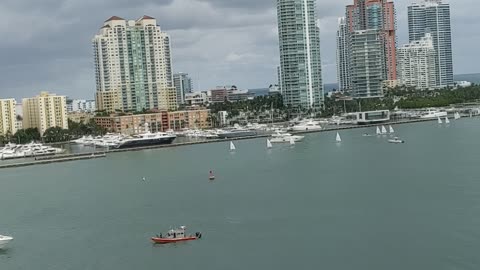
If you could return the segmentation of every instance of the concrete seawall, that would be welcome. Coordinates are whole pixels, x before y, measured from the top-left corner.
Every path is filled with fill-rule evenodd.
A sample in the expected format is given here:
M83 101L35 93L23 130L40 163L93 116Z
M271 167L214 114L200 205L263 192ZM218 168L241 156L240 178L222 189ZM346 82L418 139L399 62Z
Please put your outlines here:
M34 161L30 161L26 162L16 163L0 165L0 169L13 168L23 167L30 166L47 164L65 162L90 159L102 158L106 157L106 153L94 153L96 154L89 153L91 154L76 154L60 156L54 156L50 157L38 158Z

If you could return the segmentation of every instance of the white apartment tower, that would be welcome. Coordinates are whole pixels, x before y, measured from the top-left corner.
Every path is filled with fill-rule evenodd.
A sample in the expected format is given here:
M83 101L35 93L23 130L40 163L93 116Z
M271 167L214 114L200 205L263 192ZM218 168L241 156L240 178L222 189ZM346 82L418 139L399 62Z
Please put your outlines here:
M5 136L8 134L12 135L16 133L17 129L16 122L16 103L15 99L0 99L0 136Z
M398 54L398 77L401 84L411 87L415 87L418 89L434 89L436 86L436 66L435 64L436 56L431 34L426 34L423 38L418 41L413 41L409 44L405 45L398 49L397 56Z
M157 108L164 109L176 109L177 103L175 89L173 85L170 38L166 33L162 32L155 18L144 16L137 20L127 20L114 16L105 22L99 32L93 39L96 79L96 95L97 109L109 112L119 111L139 111Z
M421 3L415 3L408 6L408 16L409 38L409 42L416 41L420 41L427 33L431 35L435 51L436 79L436 83L437 87L444 87L454 85L453 70L452 41L451 35L450 8L449 4L444 3L440 0L425 0Z
M42 135L48 128L55 127L59 127L63 129L68 129L68 121L66 100L66 96L59 96L42 91L40 95L32 98L25 98L22 100L23 110L23 129L32 128L37 128Z

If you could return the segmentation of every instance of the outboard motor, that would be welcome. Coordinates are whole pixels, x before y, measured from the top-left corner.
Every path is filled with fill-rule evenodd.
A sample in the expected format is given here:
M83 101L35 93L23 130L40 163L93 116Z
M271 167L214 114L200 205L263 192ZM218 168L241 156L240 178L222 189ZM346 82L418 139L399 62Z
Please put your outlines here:
M195 234L198 239L201 239L202 235L200 232L196 232L196 234Z

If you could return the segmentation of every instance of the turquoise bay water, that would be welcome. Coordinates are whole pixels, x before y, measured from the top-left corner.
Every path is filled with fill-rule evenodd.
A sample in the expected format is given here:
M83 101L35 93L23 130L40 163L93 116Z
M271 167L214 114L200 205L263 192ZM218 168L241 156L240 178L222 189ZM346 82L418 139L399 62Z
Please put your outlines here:
M223 143L114 154L105 159L83 161L0 171L0 234L13 235L15 239L10 248L0 252L0 269L11 270L38 269L61 270L198 269L221 270L228 269L339 269L373 270L436 269L480 269L480 166L479 119L466 119L452 123L448 128L433 122L396 126L397 134L408 143L401 145L387 144L387 137L361 137L372 129L341 131L343 143L335 144L335 132L308 135L303 142L293 146L276 144L272 150L265 150L265 139L236 142L237 153L228 153L228 143ZM204 238L194 242L156 247L150 243L149 237L179 225L186 225L191 233L202 231ZM208 170L214 170L218 180L208 181Z

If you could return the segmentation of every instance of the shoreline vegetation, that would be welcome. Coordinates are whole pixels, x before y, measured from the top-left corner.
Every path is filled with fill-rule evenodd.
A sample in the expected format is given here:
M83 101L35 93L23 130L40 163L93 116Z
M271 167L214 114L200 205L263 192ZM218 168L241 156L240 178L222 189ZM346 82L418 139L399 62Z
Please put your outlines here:
M406 87L398 87L386 90L384 97L358 100L353 100L339 91L335 93L330 97L325 96L325 108L321 111L315 111L305 108L292 108L284 105L281 95L261 96L250 100L235 102L213 103L206 107L211 110L210 120L214 128L219 126L218 111L224 111L228 113L228 119L232 124L250 122L266 123L275 122L284 122L298 116L312 116L326 118L350 112L382 110L409 109L419 109L443 107L480 101L480 85L473 85L469 87L455 89L449 88L437 90L418 90ZM10 142L20 144L24 144L33 141L39 141L45 143L60 143L84 136L97 136L107 134L106 130L96 124L93 119L87 123L77 123L69 120L69 129L62 129L58 127L48 128L42 136L37 128L22 129L13 134L0 135L0 146ZM103 116L105 112L98 112L97 116ZM148 110L140 113L149 114Z

